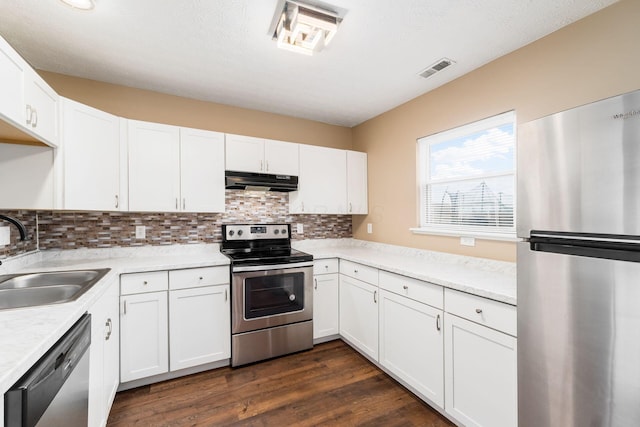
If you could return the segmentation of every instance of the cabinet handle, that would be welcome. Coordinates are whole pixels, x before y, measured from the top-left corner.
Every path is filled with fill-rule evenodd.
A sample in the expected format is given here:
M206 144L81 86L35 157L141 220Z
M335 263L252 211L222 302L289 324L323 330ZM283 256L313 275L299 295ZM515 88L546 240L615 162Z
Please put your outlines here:
M107 341L109 340L112 333L112 322L111 318L108 318L105 324L106 327L108 327L108 330L105 337L105 341Z
M200 275L199 280L203 280L203 277L201 276Z
M408 290L408 286L407 285L403 285L403 288L405 291Z
M26 106L26 124L31 124L32 116L32 108L28 103Z
M183 198L183 210L186 210L186 198Z
M304 212L304 202L302 202L301 205L301 212Z
M124 303L123 314L124 315L128 314L127 313L127 304L126 299L122 302Z
M358 272L358 270L356 269L354 269L354 273L357 274Z
M116 193L115 198L115 208L119 208L119 197Z
M263 162L261 159L260 166L260 170L263 171Z
M314 278L314 289L318 290L316 289L318 289L318 283L317 278Z
M478 314L480 314L484 311L482 309L478 308L476 310L475 308L475 312Z
M37 110L35 109L31 110L33 111L34 119L32 119L31 124L33 128L36 128L38 123L38 117Z
M353 203L349 202L349 212L352 212L352 204Z
M268 173L269 169L269 166L268 161L264 162L266 163L266 170Z
M441 330L440 321L440 314L438 314L436 318L436 325L437 331L440 331Z
M377 303L377 297L376 299L377 295L377 291L374 291L373 297L374 299L374 303Z
M228 299L228 291L229 290L225 289L225 303Z
M143 285L147 285L148 283L148 281L143 281Z
M178 210L179 206L179 202L177 196L175 199L175 209Z

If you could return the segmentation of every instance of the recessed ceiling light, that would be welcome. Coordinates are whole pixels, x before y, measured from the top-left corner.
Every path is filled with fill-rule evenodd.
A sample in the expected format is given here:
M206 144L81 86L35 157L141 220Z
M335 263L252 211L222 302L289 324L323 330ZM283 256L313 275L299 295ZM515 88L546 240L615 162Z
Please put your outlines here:
M94 0L61 0L63 3L73 8L81 10L90 10L94 8L95 6Z
M279 48L293 51L299 53L310 55L323 49L333 38L342 19L334 12L296 1L286 0L273 36Z

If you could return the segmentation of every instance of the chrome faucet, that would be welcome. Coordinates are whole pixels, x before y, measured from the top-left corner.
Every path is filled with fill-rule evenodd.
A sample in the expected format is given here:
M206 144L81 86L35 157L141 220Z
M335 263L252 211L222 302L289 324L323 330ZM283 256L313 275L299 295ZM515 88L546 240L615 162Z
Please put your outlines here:
M18 220L12 217L0 214L0 219L4 220L8 222L9 222L17 227L20 234L20 240L23 241L26 239L27 233L26 227Z

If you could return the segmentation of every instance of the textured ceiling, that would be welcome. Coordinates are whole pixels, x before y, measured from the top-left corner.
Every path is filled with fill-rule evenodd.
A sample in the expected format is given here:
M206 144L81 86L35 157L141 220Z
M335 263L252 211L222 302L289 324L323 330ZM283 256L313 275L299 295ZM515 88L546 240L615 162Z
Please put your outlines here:
M285 0L97 0L94 11L82 12L66 7L58 0L0 0L0 34L36 68L54 72L208 101L305 118L338 125L353 126L382 113L615 2L610 0L333 0L332 4L345 14L337 36L324 51L311 57L278 49L270 34L276 10ZM456 64L428 79L417 77L418 73L442 57L453 59Z

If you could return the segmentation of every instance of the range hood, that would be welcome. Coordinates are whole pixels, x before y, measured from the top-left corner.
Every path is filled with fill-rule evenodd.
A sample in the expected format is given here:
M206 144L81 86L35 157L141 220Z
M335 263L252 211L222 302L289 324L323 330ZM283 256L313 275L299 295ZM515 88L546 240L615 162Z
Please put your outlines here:
M232 171L225 171L225 189L240 189L250 191L266 191L289 192L298 190L298 176L278 175L244 172Z

